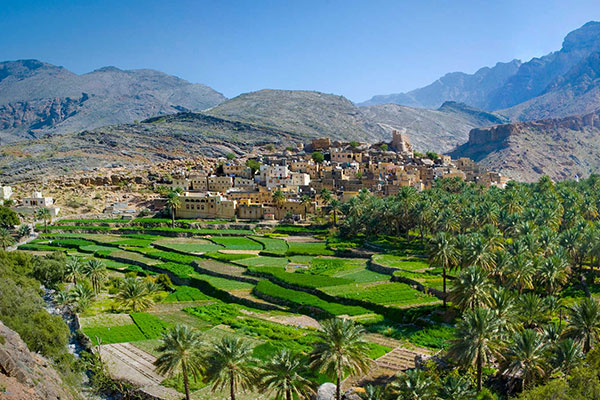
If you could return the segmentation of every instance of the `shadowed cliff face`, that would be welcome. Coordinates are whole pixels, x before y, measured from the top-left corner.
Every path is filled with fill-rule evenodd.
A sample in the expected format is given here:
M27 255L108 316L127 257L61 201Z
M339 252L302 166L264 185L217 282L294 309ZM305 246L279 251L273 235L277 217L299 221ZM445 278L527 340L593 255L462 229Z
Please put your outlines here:
M66 385L62 380L60 376L52 367L50 362L38 354L31 353L18 334L7 327L0 320L0 387L4 387L4 394L0 393L0 398L27 400L75 400L73 394L66 390Z
M546 174L556 180L588 176L592 173L600 173L600 110L585 115L561 118L500 125L486 128L473 129L469 135L469 141L452 152L452 157L469 157L493 169L519 180L533 181Z

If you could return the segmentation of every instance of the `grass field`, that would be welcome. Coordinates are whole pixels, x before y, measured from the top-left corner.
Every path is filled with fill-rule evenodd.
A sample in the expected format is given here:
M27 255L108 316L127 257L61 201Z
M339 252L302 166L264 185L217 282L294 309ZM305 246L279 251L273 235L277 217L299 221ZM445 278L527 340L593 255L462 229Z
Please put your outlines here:
M263 250L263 246L259 243L248 238L244 237L224 237L215 237L211 238L212 241L217 243L228 249L237 250Z

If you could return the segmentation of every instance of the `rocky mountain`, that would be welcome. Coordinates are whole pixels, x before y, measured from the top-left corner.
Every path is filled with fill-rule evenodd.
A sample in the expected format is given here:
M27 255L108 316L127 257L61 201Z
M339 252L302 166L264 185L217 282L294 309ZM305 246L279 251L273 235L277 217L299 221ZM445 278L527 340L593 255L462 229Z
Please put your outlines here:
M36 138L48 133L59 134L114 124L131 122L162 114L169 114L185 111L199 111L216 105L224 101L225 97L211 88L204 85L190 83L182 79L152 70L123 70L113 67L106 67L81 75L77 75L63 68L35 60L21 60L0 63L0 143L10 142L24 138Z
M319 137L329 137L333 139L352 140L371 142L384 139L392 136L386 130L364 116L361 110L345 97L312 91L272 90L263 90L240 95L206 111L206 114L231 121L236 121L252 125L264 127L301 135L306 138Z
M503 86L508 79L518 71L521 65L521 60L514 60L506 63L498 63L493 67L483 67L473 74L468 74L461 72L453 72L445 75L429 85L409 92L385 95L377 95L359 105L363 106L390 103L425 108L437 108L447 101L453 101L465 103L477 108L488 109L488 94Z
M27 346L18 334L6 326L0 320L0 390L0 398L28 400L72 400L80 397L72 393L59 374L53 367L51 362L38 354L30 352Z
M469 141L451 153L452 157L469 157L490 168L520 181L535 181L545 174L556 180L585 177L600 170L600 110L581 116L572 116L563 118L513 123L474 129L469 133Z
M498 64L492 68L484 68L471 75L460 73L448 74L431 85L402 94L375 97L363 104L390 102L421 107L435 107L447 100L457 100L488 111L497 111L515 120L529 120L560 117L588 113L600 107L599 96L598 72L600 68L598 53L600 49L600 22L592 21L567 35L560 50L524 63L516 61L505 64Z
M440 153L445 153L464 143L468 140L469 131L474 128L506 123L507 119L496 114L486 112L455 102L445 102L439 109L433 110L403 106L391 104L368 106L361 108L362 113L370 120L379 124L380 126L404 130L409 136L414 148L421 152L434 151Z

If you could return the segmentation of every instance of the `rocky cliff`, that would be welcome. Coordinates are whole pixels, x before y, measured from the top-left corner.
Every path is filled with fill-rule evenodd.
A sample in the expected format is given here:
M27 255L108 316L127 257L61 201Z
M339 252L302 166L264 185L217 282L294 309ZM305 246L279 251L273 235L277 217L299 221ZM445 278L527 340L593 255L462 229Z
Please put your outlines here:
M472 129L469 135L469 141L451 153L453 157L469 157L494 170L499 171L518 180L533 181L546 174L556 180L588 176L593 173L600 173L600 110L585 115L543 120L506 124L485 128Z
M66 385L48 360L37 354L31 353L18 334L7 327L0 320L0 398L26 400L73 400L78 398Z

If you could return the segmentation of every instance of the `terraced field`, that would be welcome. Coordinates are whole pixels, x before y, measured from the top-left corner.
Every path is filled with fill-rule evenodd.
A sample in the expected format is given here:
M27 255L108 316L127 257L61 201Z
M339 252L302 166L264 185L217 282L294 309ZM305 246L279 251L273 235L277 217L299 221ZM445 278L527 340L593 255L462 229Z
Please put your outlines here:
M453 333L432 318L438 299L405 283L393 281L399 277L407 277L432 288L440 287L439 271L432 270L422 258L409 255L397 256L394 252L377 254L371 259L342 257L324 241L310 236L310 230L300 232L293 227L284 227L291 233L302 232L303 236L269 237L238 229L179 228L174 230L157 220L149 220L147 225L135 225L122 222L65 220L21 250L33 252L61 250L89 259L102 260L111 271L111 280L124 276L155 277L165 273L174 284L154 296L154 305L142 313L135 313L119 304L115 297L117 289L106 282L103 292L82 319L82 330L96 343L102 344L108 354L134 354L136 350L153 356L161 331L176 324L186 324L202 330L208 340L227 335L240 335L256 345L255 357L267 360L278 348L285 347L304 352L309 351L320 320L334 316L345 316L364 323L367 330L380 333L369 335L372 356L383 369L400 370L415 364L409 347L418 344L436 349L439 339ZM390 273L381 273L370 267L373 262L393 268ZM209 395L207 389L197 388L195 398L204 398ZM83 226L89 228L84 233L74 232ZM416 317L415 310L423 310L421 319ZM144 228L144 233L130 232ZM167 380L162 385L175 385Z

